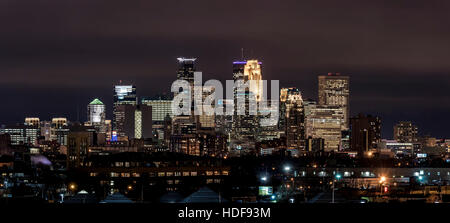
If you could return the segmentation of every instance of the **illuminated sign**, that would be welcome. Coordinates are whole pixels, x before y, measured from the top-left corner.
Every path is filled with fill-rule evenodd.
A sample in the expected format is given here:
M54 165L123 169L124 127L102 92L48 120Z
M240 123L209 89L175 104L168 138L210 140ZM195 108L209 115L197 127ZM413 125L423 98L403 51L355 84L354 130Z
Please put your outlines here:
M117 132L116 131L112 131L112 134L111 141L118 141L117 136Z

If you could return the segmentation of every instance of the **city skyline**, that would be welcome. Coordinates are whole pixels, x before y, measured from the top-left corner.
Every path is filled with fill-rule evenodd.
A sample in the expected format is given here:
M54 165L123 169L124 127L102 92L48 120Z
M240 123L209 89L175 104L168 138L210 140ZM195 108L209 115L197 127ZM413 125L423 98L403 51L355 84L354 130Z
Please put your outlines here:
M442 208L450 205L450 41L450 2L414 0L402 1L321 0L243 0L212 1L208 0L142 0L132 1L104 0L24 1L0 0L0 94L2 98L0 113L0 205L7 207L5 214L18 220L23 214L10 214L9 208L24 212L28 215L64 219L45 213L55 207L58 213L69 212L65 217L74 215L74 209L119 209L101 216L104 221L123 212L125 219L136 218L142 212L148 220L181 221L276 221L282 216L298 219L308 219L309 210L319 210L312 219L322 219L324 212L334 220L365 219L377 212L386 218L386 210L401 219L417 216L416 212L403 212L397 207L418 209L428 219L443 215ZM355 217L365 209L370 210L363 218ZM91 215L81 214L80 219L89 220Z
M424 135L433 136L439 138L446 138L447 136L445 132L436 132L438 133L428 131L420 125L420 121L404 119L399 119L395 120L391 117L385 117L375 110L372 112L365 112L355 111L354 107L358 108L360 106L352 104L352 99L354 96L352 92L353 85L352 74L342 74L339 72L335 72L339 75L349 76L350 82L350 107L353 107L350 111L350 117L355 117L359 115L359 113L370 115L375 115L381 117L382 121L382 137L391 139L394 137L393 133L393 129L396 124L403 121L411 121L419 127L419 135L426 136ZM35 113L26 113L27 115L16 121L6 121L0 120L0 124L10 125L11 124L22 123L26 117L38 117L42 120L50 120L51 118L60 116L68 118L68 120L82 123L89 120L86 111L86 105L90 104L88 103L84 105L76 103L77 108L65 111L62 113L57 113L42 115L38 115ZM161 95L171 95L170 88L170 83L169 83L166 91L156 92L151 95L147 95L140 93L141 91L150 92L145 88L139 88L140 84L125 80L120 80L110 87L113 88L119 85L128 85L136 87L136 92L138 103L142 98L149 97L155 97ZM106 107L106 119L113 119L114 98L112 94L108 96L98 97L94 95L92 96L86 96L83 98L87 98L87 102L97 99L97 100L106 101L105 105ZM304 94L301 88L299 90L305 95L303 99L311 99L319 102L318 87L319 83L318 76L328 76L335 73L328 72L324 74L318 74L315 81L316 91L311 94L311 98L309 94ZM297 86L289 85L284 86L280 86L280 89L286 87L293 87L298 88ZM209 73L198 69L208 76L214 79ZM175 68L173 74L175 81L176 77L176 70ZM388 118L388 124L386 127L385 118ZM202 67L196 63L196 67ZM103 95L106 93L103 92L98 95ZM264 71L264 66L262 66L262 71ZM285 81L281 80L279 81L282 83ZM394 118L397 114L393 114ZM174 63L176 65L175 60Z
M392 136L392 127L399 120L414 120L423 133L443 137L450 135L450 121L446 116L450 111L448 87L450 68L447 63L450 47L446 40L450 38L450 33L443 21L449 20L449 3L425 3L421 1L408 1L406 5L394 2L381 2L366 4L360 1L323 1L319 2L289 1L279 5L268 1L227 2L191 1L144 2L130 3L125 7L118 1L108 1L108 7L102 7L102 1L92 1L86 5L68 0L57 4L29 2L10 2L1 12L5 19L0 22L3 28L0 38L0 95L15 95L4 99L4 108L0 112L0 123L21 122L24 116L66 116L73 120L77 118L77 106L82 120L85 115L84 108L87 101L99 97L108 107L113 103L110 94L111 86L121 80L135 83L140 90L139 95L146 96L166 91L175 77L176 58L180 56L198 56L198 68L203 71L206 78L231 79L231 61L241 58L241 47L246 58L257 58L264 61L263 70L266 79L280 79L282 87L296 87L302 90L306 98L316 98L316 75L337 72L350 75L352 80L352 111L376 115L383 119L383 135ZM24 100L33 112L24 109ZM111 109L106 114L111 118Z

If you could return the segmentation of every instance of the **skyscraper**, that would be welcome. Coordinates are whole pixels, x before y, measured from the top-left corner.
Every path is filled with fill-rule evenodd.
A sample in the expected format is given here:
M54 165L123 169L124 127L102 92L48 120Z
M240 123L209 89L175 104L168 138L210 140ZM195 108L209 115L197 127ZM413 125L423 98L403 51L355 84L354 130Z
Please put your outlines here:
M125 136L124 128L123 130L124 122L125 117L124 110L118 108L119 105L131 105L135 106L137 104L136 87L132 85L115 85L114 88L113 121L113 130L117 132L117 135L121 137Z
M179 57L181 58L177 58L177 59L179 63L179 68L177 74L177 79L181 80L185 80L193 84L194 82L194 72L196 71L195 66L195 62L197 58L189 58Z
M247 60L246 64L244 66L244 77L245 81L251 80L258 81L262 81L261 66L261 62L258 62L258 60ZM262 84L261 86L258 82L256 85L252 85L249 90L255 95L256 99L258 102L262 100L263 92Z
M305 128L304 123L305 121L304 110L301 104L294 103L293 107L290 107L287 114L286 123L286 145L288 148L295 149L304 149L305 143Z
M413 143L418 142L417 133L418 135L418 127L411 122L409 121L401 121L394 126L394 138L397 142L408 143Z
M342 107L335 106L321 105L317 105L310 103L304 106L306 119L305 123L305 127L306 137L314 139L322 138L324 141L324 151L336 151L340 149L341 143L341 133L343 126L344 113Z
M280 111L279 128L284 131L286 130L286 117L287 119L289 113L289 109L293 107L294 105L298 105L302 106L303 102L302 96L300 90L294 87L290 87L292 88L281 88L280 91L280 108L279 106Z
M328 75L324 75L318 76L318 94L319 102L318 100L319 105L337 106L342 108L344 113L343 120L343 130L349 129L349 118L350 114L349 103L349 93L350 95L349 86L349 76L342 76L338 73L332 74L334 73L328 73Z
M172 119L172 116L173 118L171 105L172 101L170 98L153 98L145 97L141 99L141 104L151 106L152 110L152 121L158 123L162 123L167 115L169 115Z
M89 124L90 124L95 127L95 129L99 132L105 133L106 129L105 126L105 116L106 118L105 110L105 106L100 100L96 98L88 104L87 109L88 120Z
M262 89L257 88L253 89L247 88L243 91L245 92L240 92L236 89L234 89L234 105L233 130L233 138L241 140L250 139L255 139L257 131L258 123L258 115L250 114L251 98L253 97L256 99L261 99L262 95ZM256 60L249 60L247 61L237 61L233 62L233 79L235 82L239 80L243 80L245 82L249 80L262 80L261 71L261 63ZM244 100L245 102L244 106L245 114L237 114L239 100Z
M280 91L280 120L279 124L280 128L286 135L286 144L288 148L299 149L304 148L305 133L304 124L305 119L303 105L303 101L301 93L299 89L293 87L289 88L282 88Z
M152 111L150 106L146 105L140 105L122 104L117 106L117 111L121 114L123 114L123 117L120 122L117 123L120 125L116 126L122 131L122 135L119 136L123 137L125 136L129 139L137 138L135 139L148 138L152 138L153 134L152 133Z

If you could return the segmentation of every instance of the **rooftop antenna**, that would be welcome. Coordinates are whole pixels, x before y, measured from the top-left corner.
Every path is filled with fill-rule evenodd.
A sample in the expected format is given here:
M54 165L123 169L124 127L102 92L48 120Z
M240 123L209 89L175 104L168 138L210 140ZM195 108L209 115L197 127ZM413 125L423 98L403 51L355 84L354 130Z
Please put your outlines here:
M244 59L244 48L241 48L241 58L243 62Z

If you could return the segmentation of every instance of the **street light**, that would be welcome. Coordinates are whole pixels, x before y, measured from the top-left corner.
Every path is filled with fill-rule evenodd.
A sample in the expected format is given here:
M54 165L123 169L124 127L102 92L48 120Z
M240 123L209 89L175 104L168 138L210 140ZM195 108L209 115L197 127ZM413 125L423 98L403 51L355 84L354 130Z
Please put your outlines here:
M332 180L332 203L335 203L335 180ZM335 176L336 180L340 180L342 177L342 175L340 174L336 174Z
M77 188L77 185L74 183L70 183L68 187L70 191L75 192Z
M261 176L261 181L265 181L263 182L267 181L267 177L263 176L262 178Z

